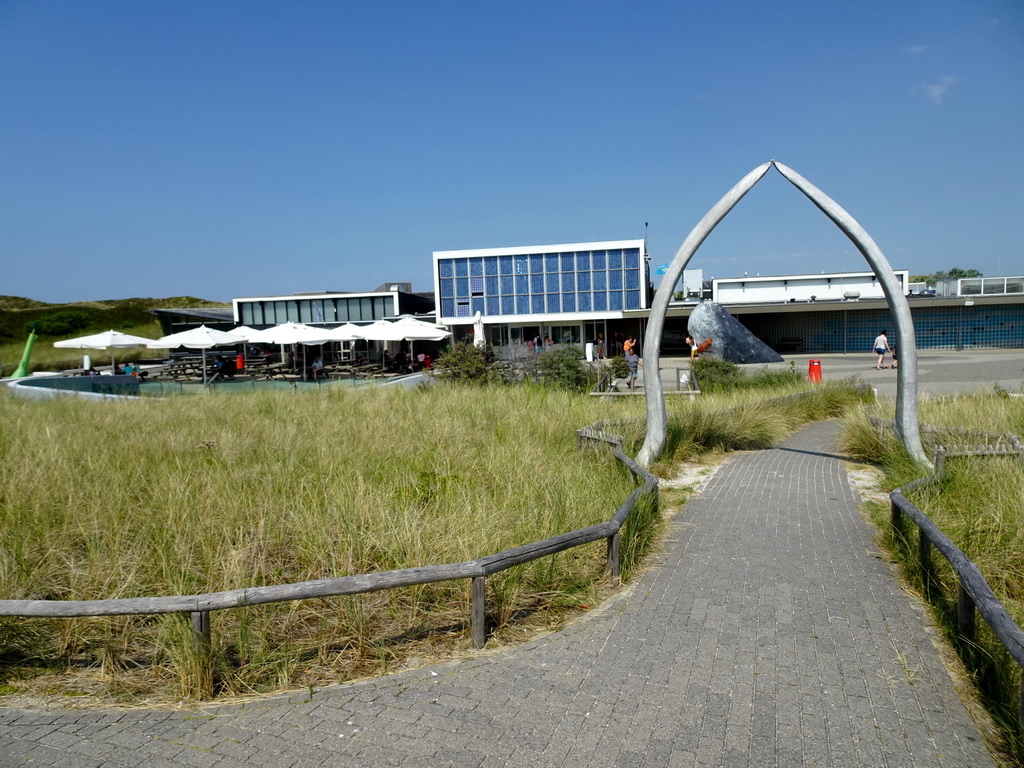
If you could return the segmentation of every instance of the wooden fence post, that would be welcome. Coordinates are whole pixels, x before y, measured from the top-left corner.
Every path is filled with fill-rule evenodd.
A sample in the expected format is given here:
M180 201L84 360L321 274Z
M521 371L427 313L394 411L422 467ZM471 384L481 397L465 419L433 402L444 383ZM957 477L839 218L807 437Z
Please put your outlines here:
M612 578L619 578L619 551L620 537L618 531L615 534L607 538L607 559L609 571Z
M471 631L474 647L483 648L485 644L485 583L486 577L481 576L472 578L471 601Z
M210 653L211 645L210 616L210 611L193 611L190 614L193 639L196 652L202 656L206 656Z
M932 596L934 576L931 558L931 554L932 546L923 529L918 528L918 547L919 563L921 568L923 588L925 595L929 597Z
M961 580L958 589L957 614L957 622L958 632L961 638L966 641L973 644L975 638L976 620L975 603Z

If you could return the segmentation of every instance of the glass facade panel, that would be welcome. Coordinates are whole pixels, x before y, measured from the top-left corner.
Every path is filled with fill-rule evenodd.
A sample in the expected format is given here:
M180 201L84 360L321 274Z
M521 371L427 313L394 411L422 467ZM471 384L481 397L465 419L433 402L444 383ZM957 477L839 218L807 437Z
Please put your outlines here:
M608 269L621 269L622 265L622 258L620 250L612 250L608 252Z
M625 268L630 269L639 269L639 253L638 249L626 249L624 256L625 261L624 264Z
M568 312L575 311L575 293L562 293L562 310Z
M275 301L273 304L273 310L274 314L273 319L268 321L274 324L279 324L287 321L287 314L284 301Z
M520 275L528 274L529 263L528 256L514 256L515 268L515 274Z
M485 257L484 262L485 274L489 276L498 274L498 259L495 255L490 257Z
M621 291L613 291L608 294L609 302L609 309L615 311L622 310L623 306L622 294Z
M503 295L511 295L514 291L514 277L510 275L504 275L500 277L500 293Z
M545 277L545 284L547 292L555 292L559 291L560 279L558 274L549 274Z
M455 265L456 277L464 277L468 276L468 259L464 258L455 259Z
M312 323L314 319L311 307L311 302L308 300L301 300L297 302L299 313L300 322L306 324Z
M578 293L577 297L578 311L591 311L591 297L590 293Z
M240 303L238 306L240 320L242 325L251 325L255 323L253 319L253 305L249 303Z
M505 275L509 275L513 274L513 258L510 256L501 256L499 259L500 274Z
M498 294L499 282L499 278L495 276L488 276L485 280L485 293L489 296L494 296Z
M600 290L602 291L607 289L607 273L603 271L595 271L593 274L593 289L596 291Z
M442 279L439 281L440 289L440 294L441 298L450 298L454 297L454 281L451 279Z
M623 287L622 271L611 271L608 273L609 283L609 288L613 290L621 290Z
M605 311L607 308L607 293L602 291L593 293L593 307L595 311Z
M481 276L473 276L469 278L470 284L470 290L471 294L476 295L482 293L484 289L484 278Z
M547 312L560 312L560 302L558 293L549 293L547 296Z
M438 262L439 277L444 278L449 278L454 276L453 263L451 259L443 259Z
M373 320L373 302L371 297L363 297L359 299L360 303L360 311L364 320Z
M468 277L457 277L455 280L455 294L457 298L467 297L470 295L469 286L469 281Z
M496 296L488 296L486 299L486 313L489 315L496 315L501 314L500 298Z
M1017 294L1024 293L1024 278L1018 277L1011 277L1006 279L1006 292L1009 294Z
M557 254L545 254L545 262L546 270L548 273L559 272L559 259Z
M980 278L975 279L962 279L960 282L960 295L980 295L982 282Z
M515 278L516 294L525 294L529 292L529 277L526 275L516 275Z
M542 293L544 290L544 275L540 274L530 275L530 284L532 293Z
M346 322L350 320L349 305L347 300L343 299L339 299L335 301L336 307L336 319L340 322Z
M485 302L484 297L480 296L472 297L471 304L471 308L473 313L479 312L484 313L485 309Z
M570 253L564 253L560 255L561 263L562 272L571 272L574 268L574 254Z
M577 275L577 287L578 291L589 291L591 288L591 272L579 272Z
M600 250L593 252L592 256L593 260L593 269L598 270L602 270L606 268L606 251Z
M470 276L483 276L483 258L474 258L470 260Z
M625 287L628 289L639 289L639 270L634 270L630 269L625 271Z
M561 286L563 292L575 292L575 278L574 274L570 272L571 273L563 273L561 277Z
M516 314L529 314L530 312L529 296L525 295L518 295L516 298Z
M576 252L576 267L578 271L590 270L590 251L584 252Z
M450 317L454 315L455 305L454 299L441 299L441 307L442 315Z
M529 257L530 265L530 270L531 274L538 274L543 273L543 257L540 255L532 255Z
M286 317L288 322L299 322L299 317L297 303L296 301L288 301L284 302L286 310Z
M640 309L640 296L639 291L626 291L626 309Z
M532 296L532 312L538 314L545 312L545 300L544 295L540 294Z
M501 314L510 315L515 315L515 298L511 295L503 295L501 298Z

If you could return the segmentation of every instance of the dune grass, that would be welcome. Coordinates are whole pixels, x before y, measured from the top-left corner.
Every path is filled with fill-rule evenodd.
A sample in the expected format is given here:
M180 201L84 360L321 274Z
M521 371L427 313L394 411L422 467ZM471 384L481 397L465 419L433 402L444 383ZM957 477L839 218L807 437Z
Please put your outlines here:
M1018 626L1024 626L1024 462L1017 458L948 457L940 481L908 495L908 499L926 514L978 566L990 586ZM986 704L1004 730L1007 751L1024 761L1024 746L1016 724L1020 702L1020 669L979 618L976 644L960 644L955 635L957 577L943 557L935 556L933 560L938 586L931 599L935 615L970 670ZM930 454L934 445L994 443L994 436L1011 434L1024 435L1024 400L980 394L939 400L925 399L920 402L920 420L934 429L922 433L926 451ZM846 418L843 441L845 449L860 460L879 463L886 473L886 490L901 487L924 474L887 429L881 430L868 419L869 415L891 421L895 410L890 400ZM883 539L915 582L921 583L916 554L916 531L893 532L888 520L888 509L874 509L876 522L884 533ZM981 431L989 434L988 440L979 435Z

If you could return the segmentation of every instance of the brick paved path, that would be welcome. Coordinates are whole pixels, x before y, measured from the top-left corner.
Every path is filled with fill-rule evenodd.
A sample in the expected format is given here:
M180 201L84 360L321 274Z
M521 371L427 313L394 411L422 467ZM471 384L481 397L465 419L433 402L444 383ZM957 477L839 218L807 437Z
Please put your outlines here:
M671 523L666 551L636 585L579 624L521 647L482 657L319 691L183 712L162 711L34 712L0 709L0 765L6 766L321 766L601 766L992 766L991 762L934 649L921 606L901 590L873 547L871 532L856 510L858 499L832 452L835 424L815 424L803 430L777 449L734 456Z

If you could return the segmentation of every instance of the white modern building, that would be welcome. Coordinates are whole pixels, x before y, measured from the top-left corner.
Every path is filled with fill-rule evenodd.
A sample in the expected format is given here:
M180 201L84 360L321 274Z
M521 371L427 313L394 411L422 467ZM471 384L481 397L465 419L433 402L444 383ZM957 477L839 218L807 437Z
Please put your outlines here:
M885 298L882 286L873 272L855 272L770 276L748 276L724 278L717 278L712 281L712 300L723 305L762 303L774 303L779 304L803 302L877 300ZM895 275L901 286L901 293L907 295L909 282L909 270L895 270Z
M639 334L649 309L650 287L648 261L644 239L433 252L433 271L438 322L468 331L479 312L489 341L497 345L515 344L537 336L549 337L556 343L584 343L594 341L599 334L609 340L611 331Z

